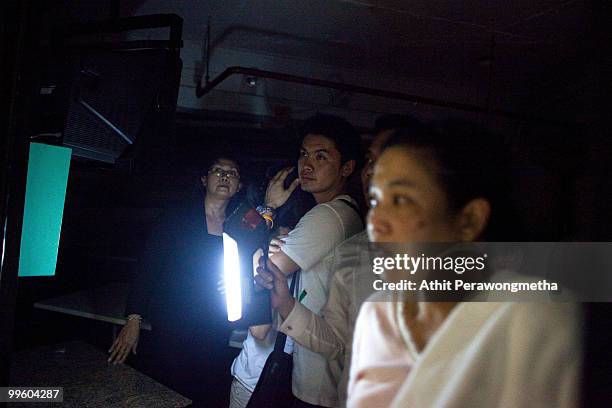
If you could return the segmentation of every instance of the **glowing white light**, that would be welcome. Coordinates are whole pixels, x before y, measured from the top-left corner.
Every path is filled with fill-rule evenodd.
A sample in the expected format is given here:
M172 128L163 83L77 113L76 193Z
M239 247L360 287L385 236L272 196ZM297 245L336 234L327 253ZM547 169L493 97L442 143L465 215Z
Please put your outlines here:
M228 320L232 322L238 320L242 317L242 304L241 281L240 263L237 242L227 234L223 232L224 264L224 276L226 301Z

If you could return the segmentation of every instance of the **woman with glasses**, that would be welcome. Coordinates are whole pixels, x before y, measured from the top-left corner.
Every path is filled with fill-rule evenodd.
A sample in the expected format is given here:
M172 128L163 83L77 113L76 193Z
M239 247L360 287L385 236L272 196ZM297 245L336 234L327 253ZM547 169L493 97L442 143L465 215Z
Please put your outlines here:
M131 352L142 351L138 362L142 369L166 385L194 401L194 406L226 407L231 378L229 368L233 357L228 345L230 329L227 321L224 298L216 289L221 273L223 254L222 238L223 226L230 201L241 188L240 168L235 159L219 157L212 161L200 178L204 195L195 200L188 200L177 207L168 209L161 222L155 227L147 244L126 307L127 322L110 349L109 363L123 363ZM146 350L138 350L140 323L143 318L151 322L150 345Z

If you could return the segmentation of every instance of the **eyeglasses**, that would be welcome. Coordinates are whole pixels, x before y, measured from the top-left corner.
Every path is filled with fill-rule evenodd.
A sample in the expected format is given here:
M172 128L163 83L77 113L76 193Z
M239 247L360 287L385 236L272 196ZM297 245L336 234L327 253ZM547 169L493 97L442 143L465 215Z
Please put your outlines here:
M219 178L224 178L226 177L230 179L237 179L240 177L238 172L235 170L225 170L218 168L214 168L208 171L208 173L216 176Z

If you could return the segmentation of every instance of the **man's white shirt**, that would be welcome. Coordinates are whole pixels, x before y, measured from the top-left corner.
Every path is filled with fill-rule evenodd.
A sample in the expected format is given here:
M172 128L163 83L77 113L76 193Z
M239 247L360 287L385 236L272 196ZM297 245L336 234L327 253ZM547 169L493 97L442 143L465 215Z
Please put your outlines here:
M356 207L355 201L349 195L341 195L328 202L317 205L304 215L285 240L281 250L301 268L301 274L298 289L298 297L303 306L318 314L327 301L330 279L332 275L331 264L334 247L364 229L360 216L354 208L345 201L349 201ZM311 404L332 407L338 406L337 384L341 374L340 362L336 360L329 361L324 357L295 343L294 351L293 392L298 399Z

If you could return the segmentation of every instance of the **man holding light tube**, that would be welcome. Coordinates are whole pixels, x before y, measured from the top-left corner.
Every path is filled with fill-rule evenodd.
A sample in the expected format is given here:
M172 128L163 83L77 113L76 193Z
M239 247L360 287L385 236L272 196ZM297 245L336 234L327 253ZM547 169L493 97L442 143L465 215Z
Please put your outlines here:
M295 228L285 239L281 250L271 255L268 261L287 276L301 269L297 301L314 313L319 313L327 299L330 268L326 265L334 248L343 241L364 228L354 199L344 193L348 178L354 171L359 154L359 137L351 125L340 117L318 114L306 121L302 132L303 136L298 163L298 175L302 189L313 194L317 205L302 217ZM334 407L339 405L336 384L342 369L337 361L328 361L322 356L297 344L293 356L293 394L297 399L295 407L323 406ZM264 279L259 275L255 278L258 285L274 290L273 279Z

